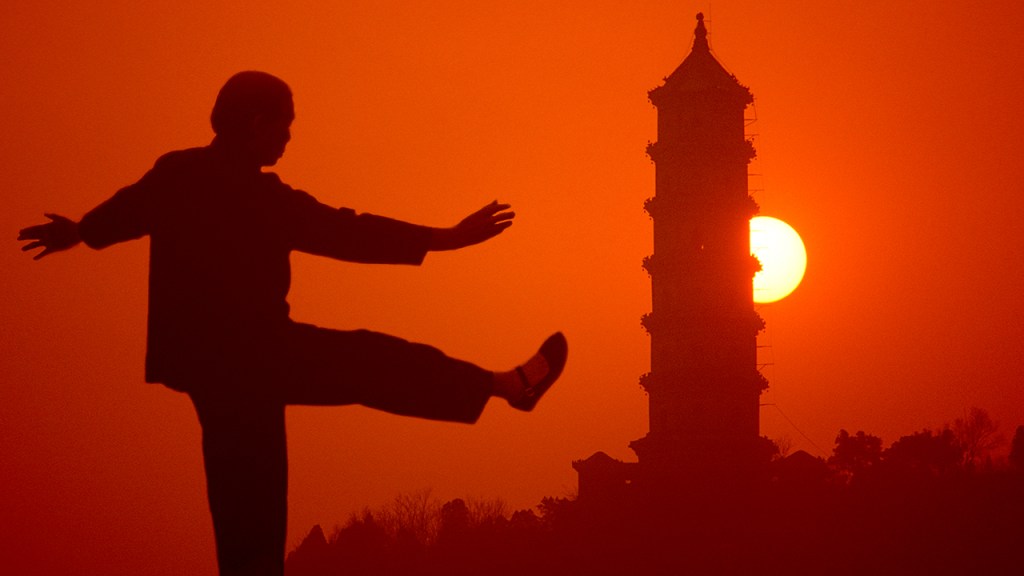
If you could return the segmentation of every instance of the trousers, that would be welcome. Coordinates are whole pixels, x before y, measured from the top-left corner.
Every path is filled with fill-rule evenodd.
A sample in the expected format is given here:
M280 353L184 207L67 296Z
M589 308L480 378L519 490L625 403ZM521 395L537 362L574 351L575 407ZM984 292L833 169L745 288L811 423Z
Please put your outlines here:
M371 331L338 331L295 322L275 352L267 354L257 362L262 374L241 371L237 377L248 381L225 386L189 383L187 389L200 421L208 500L213 522L220 576L283 576L287 513L287 457L285 411L287 405L321 406L359 404L400 415L473 424L479 417L493 389L493 374L473 364L449 357L434 347Z

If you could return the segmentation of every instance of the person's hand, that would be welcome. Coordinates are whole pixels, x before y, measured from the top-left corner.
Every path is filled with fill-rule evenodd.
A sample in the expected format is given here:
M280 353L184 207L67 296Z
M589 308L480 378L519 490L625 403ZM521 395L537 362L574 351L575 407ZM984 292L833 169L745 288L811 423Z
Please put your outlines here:
M430 250L453 250L480 243L492 238L511 226L515 213L509 210L510 204L500 204L496 200L468 216L453 227L434 229Z
M80 241L78 230L78 224L74 221L60 215L48 213L44 215L52 221L47 223L28 227L21 230L18 237L18 241L30 241L22 247L23 252L42 247L44 249L34 256L35 261L51 253L68 249L77 245Z

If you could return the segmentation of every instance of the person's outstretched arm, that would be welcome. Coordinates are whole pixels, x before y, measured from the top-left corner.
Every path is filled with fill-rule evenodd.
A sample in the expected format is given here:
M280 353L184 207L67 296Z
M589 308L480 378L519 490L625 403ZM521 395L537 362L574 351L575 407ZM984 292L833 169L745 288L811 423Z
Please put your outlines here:
M38 260L52 253L69 249L75 246L81 242L77 222L60 215L48 213L44 215L51 220L50 222L25 228L21 230L18 237L18 241L26 241L30 242L22 247L22 251L29 251L39 248L44 248L41 252L34 255L34 259Z
M510 204L500 204L496 200L468 216L451 228L433 228L428 249L434 251L454 250L483 242L499 234L511 225L515 213L509 210Z
M360 214L349 208L336 209L323 204L304 192L295 191L292 200L288 227L293 240L292 249L346 261L366 263L419 265L429 251L453 250L480 243L497 235L510 226L514 217L507 204L493 202L474 212L452 227L442 228L420 225L366 213Z
M160 187L168 172L170 153L158 160L155 166L138 181L117 191L114 195L88 212L77 222L63 216L47 213L50 222L25 228L20 231L18 240L30 242L22 247L23 252L40 248L44 249L33 257L37 260L54 252L66 250L83 242L91 248L98 249L120 242L138 238L149 233L150 223L154 212L151 199L154 189Z

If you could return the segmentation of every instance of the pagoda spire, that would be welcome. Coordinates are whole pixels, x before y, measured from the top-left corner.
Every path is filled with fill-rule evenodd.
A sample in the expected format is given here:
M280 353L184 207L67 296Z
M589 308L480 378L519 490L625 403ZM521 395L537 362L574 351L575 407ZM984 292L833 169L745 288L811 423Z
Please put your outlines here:
M671 101L689 97L683 94L697 93L714 93L713 98L733 100L744 106L752 102L752 96L749 90L738 82L736 78L723 67L711 53L703 13L698 13L692 49L683 61L665 80L664 84L649 92L650 101L658 108Z
M707 38L707 30L704 23L704 14L699 12L696 16L697 24L694 34L695 37L692 50L694 52L702 51L703 52L711 52Z

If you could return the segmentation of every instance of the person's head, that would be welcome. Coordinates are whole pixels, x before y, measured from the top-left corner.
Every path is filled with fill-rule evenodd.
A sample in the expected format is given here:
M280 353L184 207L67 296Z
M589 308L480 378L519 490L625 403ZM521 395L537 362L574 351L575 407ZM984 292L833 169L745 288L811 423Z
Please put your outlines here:
M268 73L256 71L245 71L236 74L227 81L218 94L211 116L211 123L218 140L241 151L261 166L272 166L283 155L285 147L290 138L290 125L294 118L294 111L291 90L285 82Z

